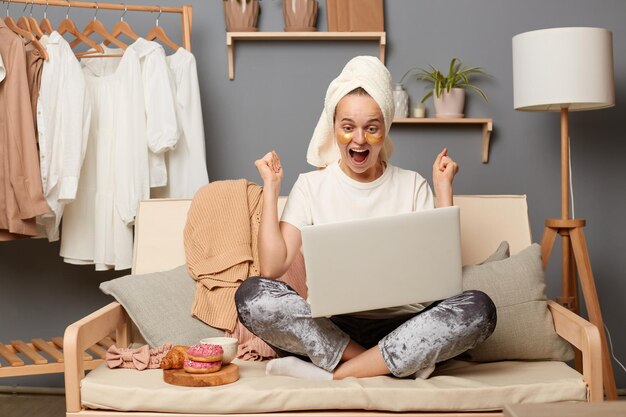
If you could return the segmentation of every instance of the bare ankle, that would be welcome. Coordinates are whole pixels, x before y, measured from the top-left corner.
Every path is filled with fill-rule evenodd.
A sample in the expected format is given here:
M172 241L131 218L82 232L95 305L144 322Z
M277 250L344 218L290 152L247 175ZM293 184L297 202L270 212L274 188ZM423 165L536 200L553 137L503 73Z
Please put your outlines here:
M344 364L340 364L340 365L336 367L332 374L332 379L335 380L340 380L345 378L349 376L350 375L346 375L344 371L342 370L346 368L342 365Z
M341 358L341 362L344 362L350 360L366 351L367 350L352 340L351 339L349 343L346 347L343 353Z

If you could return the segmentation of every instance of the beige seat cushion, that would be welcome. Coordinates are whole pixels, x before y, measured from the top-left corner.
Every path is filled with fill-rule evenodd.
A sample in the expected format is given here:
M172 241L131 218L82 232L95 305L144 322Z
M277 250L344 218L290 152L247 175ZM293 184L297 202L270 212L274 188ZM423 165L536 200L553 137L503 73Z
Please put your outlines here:
M162 370L108 369L104 364L88 374L81 384L82 404L88 408L127 411L146 411L192 413L239 413L309 410L355 409L397 411L455 411L498 410L511 403L536 403L586 400L586 388L581 375L561 362L501 362L480 364L458 361L451 361L437 368L432 377L426 380L399 379L390 377L381 377L357 379L351 378L340 381L310 381L284 377L270 377L265 375L265 363L236 361L240 368L240 380L232 384L217 387L191 388L170 385L162 381Z

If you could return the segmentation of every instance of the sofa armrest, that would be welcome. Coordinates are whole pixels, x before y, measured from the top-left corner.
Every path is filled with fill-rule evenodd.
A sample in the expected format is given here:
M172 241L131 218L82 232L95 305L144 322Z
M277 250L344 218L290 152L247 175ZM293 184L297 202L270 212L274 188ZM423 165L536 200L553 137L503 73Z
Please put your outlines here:
M603 401L602 357L600 333L596 326L552 300L548 300L548 308L552 315L556 333L580 350L582 354L583 370L583 378L587 385L589 402Z
M63 345L64 349L65 377L66 401L67 412L79 412L81 408L80 395L80 380L85 377L85 372L82 357L84 351L114 331L116 332L116 345L123 347L128 346L129 327L130 321L123 307L118 302L113 302L67 327L65 332Z

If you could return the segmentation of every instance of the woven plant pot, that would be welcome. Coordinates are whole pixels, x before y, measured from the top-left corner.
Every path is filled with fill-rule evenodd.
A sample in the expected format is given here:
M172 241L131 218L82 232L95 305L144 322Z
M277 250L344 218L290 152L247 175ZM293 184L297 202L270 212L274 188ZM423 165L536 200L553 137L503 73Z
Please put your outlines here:
M223 0L226 28L227 32L254 32L258 31L257 22L258 22L259 6L258 0Z
M283 11L285 23L285 32L307 31L305 32L317 31L316 25L318 12L318 4L317 0L283 0Z

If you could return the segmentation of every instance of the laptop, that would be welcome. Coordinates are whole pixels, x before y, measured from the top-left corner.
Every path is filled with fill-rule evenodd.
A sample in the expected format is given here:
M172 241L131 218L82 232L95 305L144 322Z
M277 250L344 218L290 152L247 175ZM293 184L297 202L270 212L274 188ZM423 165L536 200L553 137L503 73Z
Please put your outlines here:
M410 213L303 227L301 231L308 290L308 302L311 307L312 317L323 317L439 300L453 296L462 292L462 270L459 207L447 207Z

